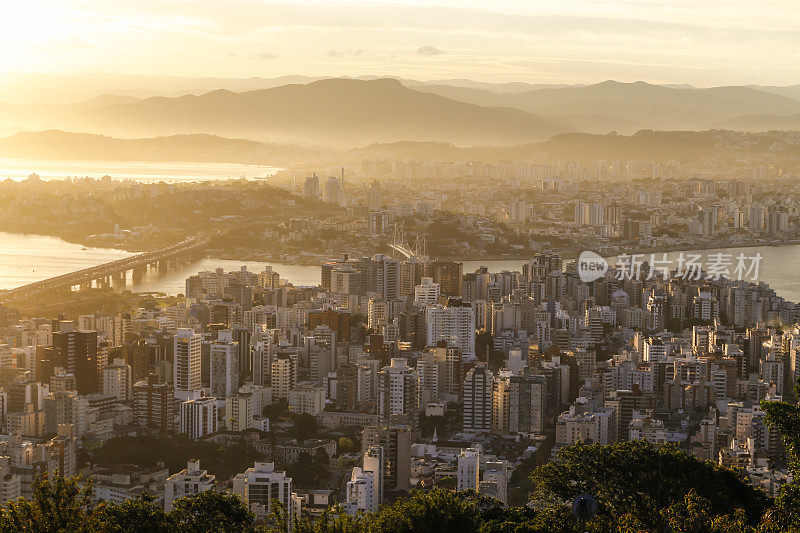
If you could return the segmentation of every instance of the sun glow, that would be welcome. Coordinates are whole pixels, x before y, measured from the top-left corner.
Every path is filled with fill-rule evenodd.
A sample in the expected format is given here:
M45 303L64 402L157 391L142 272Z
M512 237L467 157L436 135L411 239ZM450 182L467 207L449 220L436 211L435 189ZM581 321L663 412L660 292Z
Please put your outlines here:
M81 36L81 25L75 24L69 13L57 3L35 0L23 2L5 3L0 21L0 72L37 70L41 68L58 68L52 57L67 47L73 46L77 43L85 42Z

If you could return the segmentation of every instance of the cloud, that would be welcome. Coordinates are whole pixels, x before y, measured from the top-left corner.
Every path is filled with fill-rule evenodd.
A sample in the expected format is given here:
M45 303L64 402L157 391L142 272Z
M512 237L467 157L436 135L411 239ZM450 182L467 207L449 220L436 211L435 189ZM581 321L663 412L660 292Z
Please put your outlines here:
M266 52L262 53L257 56L260 59L272 59L277 57L276 53L269 51L271 52Z
M325 55L328 57L337 57L339 54L340 53L335 50L328 50L327 54Z
M443 51L435 47L430 45L426 45L421 47L416 50L417 54L425 56L434 56L439 55L444 53Z

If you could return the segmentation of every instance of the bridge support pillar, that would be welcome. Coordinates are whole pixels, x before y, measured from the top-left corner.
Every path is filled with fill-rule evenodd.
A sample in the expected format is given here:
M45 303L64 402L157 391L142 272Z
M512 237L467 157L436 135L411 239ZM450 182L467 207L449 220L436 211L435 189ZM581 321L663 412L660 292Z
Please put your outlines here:
M127 271L122 271L117 273L113 277L113 285L116 286L125 287L127 283Z
M147 272L147 265L142 266L144 267L136 267L132 269L132 279L135 283L141 280Z

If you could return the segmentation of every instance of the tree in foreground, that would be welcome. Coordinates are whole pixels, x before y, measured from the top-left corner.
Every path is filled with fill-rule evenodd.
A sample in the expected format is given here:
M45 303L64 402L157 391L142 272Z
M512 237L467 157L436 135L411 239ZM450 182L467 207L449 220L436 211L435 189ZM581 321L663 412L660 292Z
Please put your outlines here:
M45 475L34 480L32 499L19 499L10 503L0 516L0 533L25 531L36 533L43 533L67 531L78 533L95 531L99 530L93 515L92 489L89 484L83 487L79 486L77 479L58 476L49 477Z
M706 502L711 516L724 516L742 509L750 523L757 523L768 503L765 493L749 484L743 473L721 467L683 452L671 445L657 446L641 441L630 441L609 445L595 445L577 444L561 448L557 460L539 467L532 476L536 500L556 506L571 502L579 495L588 494L598 499L599 509L594 522L612 525L621 520L650 531L664 529L665 519L662 511L682 501L692 490Z
M58 532L81 533L155 533L180 532L237 533L253 530L253 517L245 503L234 494L211 491L205 491L196 496L176 500L171 511L167 514L154 498L147 494L120 504L94 501L91 483L80 484L77 477L65 478L58 476L41 476L34 481L32 498L28 500L21 498L11 503L0 515L0 533L20 532L49 533Z
M334 505L315 517L307 516L302 517L294 516L293 521L292 533L357 533L369 531L368 526L371 515L360 513L353 515L348 514L340 505ZM260 529L261 533L288 533L288 516L286 508L281 502L274 500L271 505L271 511L269 519L270 524Z
M800 405L781 401L762 401L761 408L767 413L766 420L768 425L779 432L786 451L787 466L793 477L793 481L782 488L771 509L766 513L762 526L762 531L777 532L800 532ZM794 398L800 398L800 378L794 387Z
M743 533L755 530L750 525L744 511L740 508L729 514L722 516L717 516L713 514L710 501L698 495L693 488L681 501L675 503L666 509L661 511L669 530L675 533Z
M251 530L254 517L243 501L236 495L231 493L209 490L192 497L179 499L174 502L170 516L174 530L188 533L202 531L225 533L237 533Z
M768 533L788 531L799 532L798 484L789 484L771 508L764 492L749 485L743 474L693 457L672 446L655 446L637 440L608 446L575 445L562 448L557 461L539 467L532 476L538 507L505 508L497 501L472 491L459 492L438 488L427 491L418 490L381 508L377 513L349 515L338 505L315 517L292 517L295 533L395 533L454 531L461 533L523 533L588 531L607 532L672 531L690 533ZM247 505L234 494L212 491L175 501L171 512L165 513L152 497L145 496L124 503L94 502L90 483L83 486L74 478L37 478L32 499L12 502L0 515L0 533L15 531L52 532L106 532L121 533L212 532L235 533L252 531L287 532L289 515L282 505L273 501L271 521L256 528ZM599 502L598 513L583 525L571 514L570 503L579 494L592 494Z
M105 503L98 504L95 513L96 522L100 530L110 533L168 533L174 530L170 517L158 503L150 493L145 493L138 498L127 500L121 504Z
M379 533L398 533L451 531L465 533L479 530L485 516L500 509L499 502L471 491L455 492L439 488L427 492L414 491L410 496L383 507L370 523L369 531Z

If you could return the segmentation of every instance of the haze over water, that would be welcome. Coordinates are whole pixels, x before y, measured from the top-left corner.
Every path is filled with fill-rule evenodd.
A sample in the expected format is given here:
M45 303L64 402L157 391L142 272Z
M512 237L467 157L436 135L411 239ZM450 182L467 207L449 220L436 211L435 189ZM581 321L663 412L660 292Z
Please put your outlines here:
M9 178L15 181L22 181L35 172L43 180L75 178L83 178L87 177L97 179L107 175L116 180L130 180L149 183L159 182L202 181L237 179L256 179L270 176L279 171L279 167L232 163L190 162L106 161L60 160L41 160L0 158L0 180Z
M88 248L53 237L15 234L0 232L0 289L7 289L121 258L131 254L125 251L107 248ZM199 271L222 268L226 271L236 270L244 266L255 272L270 266L284 278L295 285L312 286L320 283L320 266L204 258L166 273L151 270L141 282L134 285L129 281L128 289L141 292L163 292L173 295L185 293L185 278ZM713 253L723 251L734 256L741 252L750 257L759 252L763 258L761 262L759 280L767 283L781 296L795 302L800 301L800 278L796 272L796 265L800 260L800 245L787 245L695 251L704 257ZM521 270L524 261L511 259L496 261L464 261L464 272L471 272L484 265L492 272ZM667 254L670 259L674 260L679 251Z

